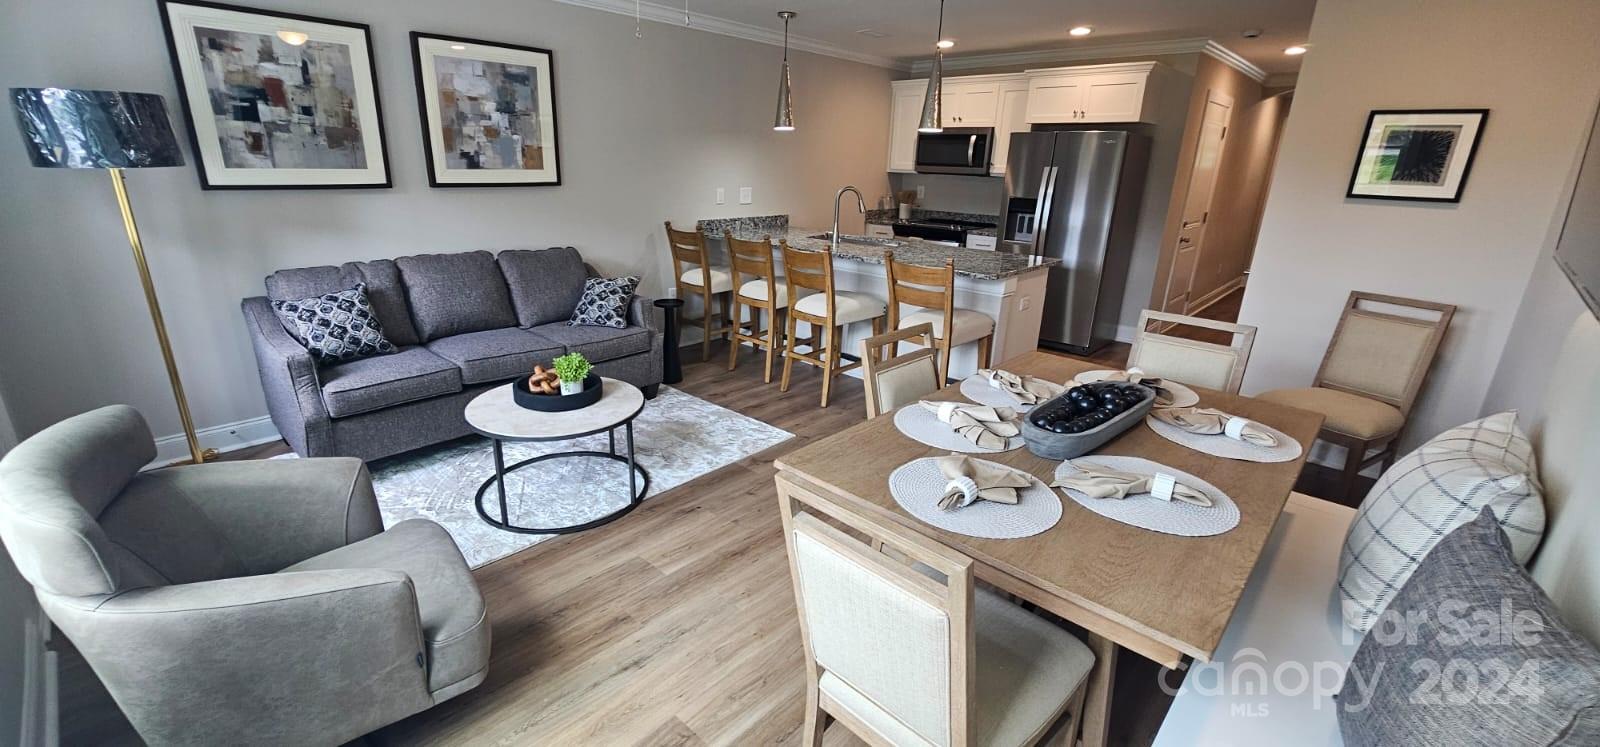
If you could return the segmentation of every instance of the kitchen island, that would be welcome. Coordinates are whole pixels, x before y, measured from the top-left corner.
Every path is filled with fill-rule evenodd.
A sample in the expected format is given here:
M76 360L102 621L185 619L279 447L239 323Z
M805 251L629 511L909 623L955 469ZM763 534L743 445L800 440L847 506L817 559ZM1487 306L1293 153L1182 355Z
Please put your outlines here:
M987 250L958 247L910 238L884 238L842 235L834 252L835 283L838 290L863 293L886 300L888 289L883 257L892 251L897 261L928 267L942 267L947 260L954 259L956 275L954 306L984 313L997 322L991 359L996 363L1037 348L1047 276L1045 268L1054 262ZM791 248L806 251L829 251L828 231L790 227L786 220L767 218L702 221L702 228L726 257L722 243L723 229L731 230L736 238L750 240L771 239L776 250L780 241L786 241ZM976 344L966 344L953 350L949 374L954 378L966 377L980 368ZM870 324L861 323L845 329L843 352L857 357L861 354L861 341L871 334ZM910 306L902 306L901 317L918 310Z

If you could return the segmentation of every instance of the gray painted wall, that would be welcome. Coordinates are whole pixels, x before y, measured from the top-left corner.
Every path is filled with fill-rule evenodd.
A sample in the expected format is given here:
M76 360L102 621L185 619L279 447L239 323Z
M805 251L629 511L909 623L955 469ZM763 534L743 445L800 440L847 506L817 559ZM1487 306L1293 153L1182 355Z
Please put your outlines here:
M26 625L26 620L37 618L38 608L32 590L7 555L0 558L0 744L19 740L22 727L24 701L28 676L26 662L27 638L37 633ZM0 398L0 457L16 445L16 438L5 401Z
M643 40L635 39L632 18L538 0L391 0L251 0L251 5L371 24L393 190L202 192L192 166L129 173L130 188L197 422L201 428L262 416L266 411L237 305L241 297L261 293L261 277L275 269L420 252L575 244L605 272L643 274L643 292L660 295L668 269L660 222L725 215L790 213L803 225L826 225L835 188L853 182L870 196L885 192L889 71L815 55L792 53L798 132L770 131L781 51L774 47L668 25L646 24ZM30 168L9 114L0 129L0 320L0 389L23 436L69 415L113 401L142 409L158 435L180 430L106 174ZM416 30L549 48L554 51L563 187L438 190L427 188L408 32ZM0 0L0 86L64 86L149 91L167 95L175 123L183 124L156 6L149 0ZM754 187L754 205L733 205L740 186ZM730 205L713 205L716 187L726 187Z

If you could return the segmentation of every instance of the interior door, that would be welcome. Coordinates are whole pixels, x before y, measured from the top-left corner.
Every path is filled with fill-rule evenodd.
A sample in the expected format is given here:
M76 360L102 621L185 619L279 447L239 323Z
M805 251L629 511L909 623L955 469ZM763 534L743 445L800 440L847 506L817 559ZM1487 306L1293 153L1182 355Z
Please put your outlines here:
M1203 260L1204 240L1220 159L1222 155L1233 103L1226 95L1213 91L1208 94L1182 216L1182 221L1173 253L1163 310L1183 314L1188 314L1195 272Z

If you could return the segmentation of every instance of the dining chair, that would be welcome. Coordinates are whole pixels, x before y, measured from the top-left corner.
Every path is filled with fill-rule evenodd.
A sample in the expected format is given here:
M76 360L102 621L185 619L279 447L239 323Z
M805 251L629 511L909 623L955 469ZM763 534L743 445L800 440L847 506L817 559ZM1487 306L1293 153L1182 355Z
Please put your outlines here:
M796 299L786 320L784 360L780 391L787 392L790 385L793 362L797 360L822 368L823 373L821 408L828 405L832 380L839 374L860 367L859 361L840 365L844 325L871 320L873 334L881 333L885 308L884 302L866 294L836 290L832 253L827 251L816 252L793 249L785 240L780 243L789 298ZM802 320L812 327L808 354L797 351L796 326ZM808 295L801 297L803 291L813 291Z
M776 480L805 656L807 683L803 744L817 746L832 719L871 745L1031 745L1053 738L1060 744L1074 744L1083 707L1086 678L1096 659L1088 647L1062 628L974 584L974 560L928 538L853 511L782 474ZM877 543L920 566L920 572L867 543Z
M1149 374L1183 383L1238 394L1257 332L1257 327L1145 309L1141 314L1127 364L1130 369L1136 367ZM1167 334L1176 325L1217 331L1220 338L1229 340L1226 344L1198 340Z
M943 383L938 373L932 325L925 323L909 328L891 331L864 339L862 356L868 420L906 404L917 401L941 389ZM897 352L901 341L913 341L922 346L913 352L901 355Z
M902 329L926 323L932 325L936 345L940 353L939 374L941 382L947 380L952 348L977 341L980 368L989 368L995 324L994 319L979 311L954 308L955 284L954 259L947 259L942 267L929 267L906 263L895 258L893 252L885 252L884 257L888 287L888 305L889 325L890 329ZM922 308L901 318L900 312L901 303Z
M1346 453L1338 492L1347 502L1352 498L1360 471L1378 462L1384 470L1393 462L1400 436L1456 309L1455 305L1356 291L1351 292L1311 387L1274 390L1257 395L1260 399L1320 413L1326 420L1317 438L1344 448ZM1409 311L1404 315L1371 308L1380 305Z
M772 243L769 235L757 240L738 239L725 228L725 241L728 248L734 290L731 296L730 320L732 325L728 369L734 372L742 343L749 342L759 351L766 350L764 382L771 383L775 351L781 346L778 337L782 329L780 319L789 305L789 287L777 277ZM742 307L749 309L749 322L744 321ZM764 336L762 325L763 311L766 324Z
M682 231L675 229L669 220L664 223L674 264L674 274L678 297L685 299L693 297L702 299L702 315L697 318L683 317L680 322L686 325L698 322L703 327L702 360L709 360L712 336L729 334L731 330L727 293L733 289L733 276L729 269L713 265L704 235L697 224L695 231ZM719 299L721 306L721 322L713 320L713 298Z

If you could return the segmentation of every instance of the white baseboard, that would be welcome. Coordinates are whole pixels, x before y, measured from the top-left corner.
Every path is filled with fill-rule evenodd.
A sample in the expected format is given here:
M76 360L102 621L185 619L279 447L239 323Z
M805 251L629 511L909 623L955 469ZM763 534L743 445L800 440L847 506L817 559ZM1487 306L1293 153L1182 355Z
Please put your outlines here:
M1200 299L1185 313L1192 316L1197 314L1237 290L1245 286L1246 276L1241 274Z
M213 448L220 452L227 452L271 442L281 437L268 416L254 418L197 430L197 435L202 448ZM164 466L187 460L190 456L185 436L181 433L156 438L157 457L147 469Z
M59 743L58 720L59 705L58 690L57 654L47 648L51 627L48 617L36 607L24 622L22 696L18 744L27 747L41 746L54 747Z

